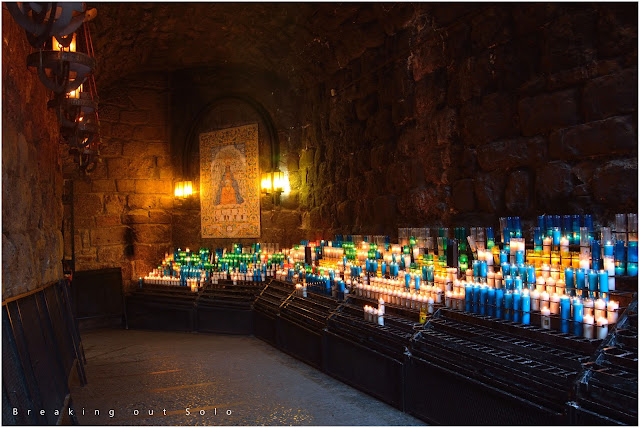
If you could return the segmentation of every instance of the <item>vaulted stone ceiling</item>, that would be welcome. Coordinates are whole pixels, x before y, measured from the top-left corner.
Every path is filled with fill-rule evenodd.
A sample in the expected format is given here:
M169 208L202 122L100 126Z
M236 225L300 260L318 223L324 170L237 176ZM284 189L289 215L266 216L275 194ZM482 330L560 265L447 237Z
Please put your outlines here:
M237 66L276 73L296 87L307 86L342 67L351 59L370 47L380 46L384 41L384 34L392 34L407 23L414 13L414 5L407 3L321 3L92 3L98 10L98 15L91 25L98 65L97 79L99 85L107 85L134 72L157 70L176 70L198 67Z

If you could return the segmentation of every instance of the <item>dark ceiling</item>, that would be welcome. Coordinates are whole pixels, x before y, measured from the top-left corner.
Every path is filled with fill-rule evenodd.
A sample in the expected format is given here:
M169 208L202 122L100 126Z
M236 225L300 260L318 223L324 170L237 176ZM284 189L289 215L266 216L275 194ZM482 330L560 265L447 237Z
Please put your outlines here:
M392 34L406 25L415 11L412 3L150 3L91 3L98 11L98 15L91 25L98 66L96 75L99 85L107 85L132 73L154 70L165 70L169 71L199 67L214 67L225 66L244 67L275 73L296 87L306 86L337 70L367 48L382 45L385 33Z

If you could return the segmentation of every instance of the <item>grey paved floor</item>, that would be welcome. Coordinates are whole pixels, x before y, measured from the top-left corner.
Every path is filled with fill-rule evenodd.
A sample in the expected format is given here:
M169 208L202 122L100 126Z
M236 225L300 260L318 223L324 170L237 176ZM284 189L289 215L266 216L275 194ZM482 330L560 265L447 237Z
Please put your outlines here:
M86 371L89 382L87 386L74 388L71 394L80 424L119 425L424 425L424 423L332 378L253 337L124 330L103 330L82 334L87 360ZM111 409L114 417L108 416Z

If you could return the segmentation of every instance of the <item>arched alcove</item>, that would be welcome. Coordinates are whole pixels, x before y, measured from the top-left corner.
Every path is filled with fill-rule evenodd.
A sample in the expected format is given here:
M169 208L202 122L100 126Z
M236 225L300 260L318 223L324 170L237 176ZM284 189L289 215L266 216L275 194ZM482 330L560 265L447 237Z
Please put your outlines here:
M269 113L262 104L250 97L240 93L227 93L214 98L203 107L195 116L187 131L182 147L176 147L181 162L177 174L193 181L194 189L200 190L200 135L204 133L254 124L258 125L258 147L259 157L258 164L260 172L273 170L279 163L280 150L277 130ZM202 238L200 225L201 217L201 205L199 194L189 200L178 204L177 210L180 212L173 224L173 241L176 246L198 246L219 247L229 245L229 239L209 239ZM271 214L280 207L274 207L270 196L261 196L261 241L266 242L278 242L283 228L277 224L279 217ZM233 240L243 242L243 238ZM247 239L247 243L256 239Z

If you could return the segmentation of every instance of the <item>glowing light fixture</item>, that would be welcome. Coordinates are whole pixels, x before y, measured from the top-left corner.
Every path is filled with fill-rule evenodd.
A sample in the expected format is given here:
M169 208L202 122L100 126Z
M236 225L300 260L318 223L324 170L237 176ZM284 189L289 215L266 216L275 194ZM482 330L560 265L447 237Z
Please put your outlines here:
M271 172L263 173L261 177L261 188L262 192L267 194L274 193L281 193L285 187L285 177L283 171L275 171Z
M174 196L177 198L181 198L185 199L193 194L193 186L192 181L188 180L186 181L180 181L176 182L174 190Z

